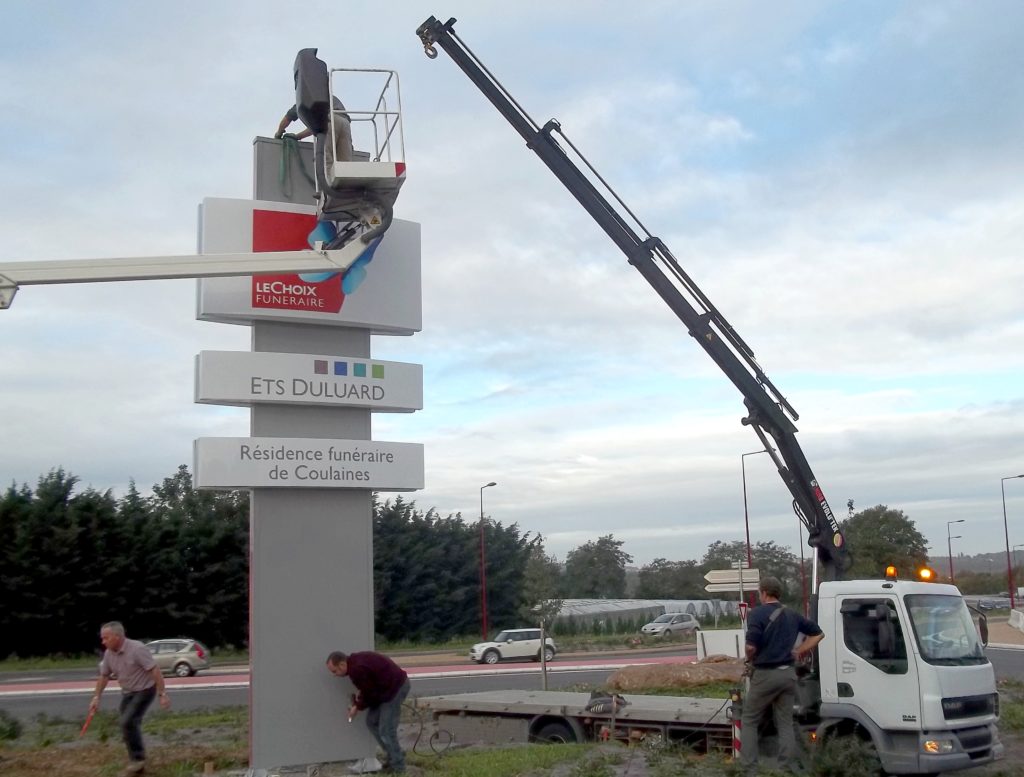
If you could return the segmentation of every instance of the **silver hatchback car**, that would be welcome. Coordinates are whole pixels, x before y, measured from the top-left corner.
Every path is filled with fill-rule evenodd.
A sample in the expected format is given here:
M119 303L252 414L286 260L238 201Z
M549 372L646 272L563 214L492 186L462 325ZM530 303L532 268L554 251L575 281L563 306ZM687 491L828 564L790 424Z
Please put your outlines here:
M195 675L198 671L208 669L210 665L210 651L198 641L186 638L156 640L146 644L162 672L166 674L172 673L177 676L184 677Z
M673 635L687 634L700 630L700 624L696 617L689 613L665 613L642 627L641 632L646 635L654 636L669 637Z

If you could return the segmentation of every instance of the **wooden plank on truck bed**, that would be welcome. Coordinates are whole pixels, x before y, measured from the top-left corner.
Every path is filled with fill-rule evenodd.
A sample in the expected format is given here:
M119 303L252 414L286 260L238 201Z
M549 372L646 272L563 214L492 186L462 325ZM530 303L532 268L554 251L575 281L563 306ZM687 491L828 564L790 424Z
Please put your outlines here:
M457 694L417 698L416 706L437 713L481 713L485 714L585 716L610 718L611 714L597 714L586 711L591 694L574 692L508 690ZM624 721L646 721L664 723L729 724L727 700L677 696L660 696L623 694L629 704L615 712L616 719Z

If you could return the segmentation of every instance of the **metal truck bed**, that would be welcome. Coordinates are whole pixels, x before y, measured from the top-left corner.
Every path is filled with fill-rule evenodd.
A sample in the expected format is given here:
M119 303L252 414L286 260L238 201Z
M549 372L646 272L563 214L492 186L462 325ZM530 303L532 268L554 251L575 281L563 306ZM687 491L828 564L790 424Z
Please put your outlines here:
M593 713L585 710L591 696L587 693L551 691L532 691L510 690L456 694L418 698L417 706L437 714L496 714L530 716L549 715L567 717L586 717L611 719L610 713ZM622 694L629 704L615 712L615 720L621 722L647 722L663 724L677 723L699 725L731 725L727 712L729 706L723 699Z

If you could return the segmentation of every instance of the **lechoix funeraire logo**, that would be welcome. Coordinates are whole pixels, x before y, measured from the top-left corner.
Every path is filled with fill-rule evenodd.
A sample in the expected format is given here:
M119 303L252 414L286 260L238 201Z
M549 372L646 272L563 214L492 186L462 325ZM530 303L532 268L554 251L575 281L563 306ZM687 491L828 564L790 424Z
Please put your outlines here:
M328 313L336 313L340 311L347 296L355 293L367 277L367 267L373 259L382 238L378 237L371 242L354 262L346 270L339 272L306 273L295 275L270 275L254 277L252 291L252 307L265 308L310 311Z

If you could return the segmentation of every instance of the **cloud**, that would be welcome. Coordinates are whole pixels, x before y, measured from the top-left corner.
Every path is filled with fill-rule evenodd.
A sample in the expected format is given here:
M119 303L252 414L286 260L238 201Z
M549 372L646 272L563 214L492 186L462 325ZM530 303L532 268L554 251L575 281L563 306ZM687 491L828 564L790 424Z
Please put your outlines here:
M997 480L1018 471L1024 321L1019 302L1024 171L1017 151L1024 93L1016 4L999 4L1000 26L957 3L912 7L867 4L852 22L842 4L645 4L625 31L612 3L530 3L492 15L475 2L453 2L459 32L540 123L556 115L571 138L753 349L761 365L800 412L800 441L836 512L883 503L906 510L930 538L956 516L974 521L964 552L1000 548L1002 508ZM268 3L253 3L244 19L230 6L70 9L45 17L45 6L18 4L7 19L12 45L0 54L1 104L22 130L0 152L0 180L12 194L0 216L4 261L192 253L197 205L204 196L249 196L252 136L270 133L290 101L291 62L297 48L316 44L331 65L396 67L401 77L409 176L397 215L423 223L424 332L411 338L374 338L375 356L424 363L426 407L417 414L374 417L374 437L427 444L427 489L413 496L421 507L475 515L479 485L496 479L486 505L494 518L544 533L556 555L607 532L624 539L635 559L700 557L707 542L743 536L739 455L757 448L738 393L639 274L445 55L427 61L412 31L431 11L416 2L398 2L383 16L376 7L314 3L291 15ZM22 288L13 309L1 313L5 444L0 451L0 477L21 483L60 465L99 488L158 482L190 459L194 437L248 434L248 412L192 404L192 358L199 349L248 349L248 328L194 322L194 283L169 282ZM790 498L766 456L746 460L753 538L796 543ZM1009 514L1020 516L1024 498L1008 487Z

